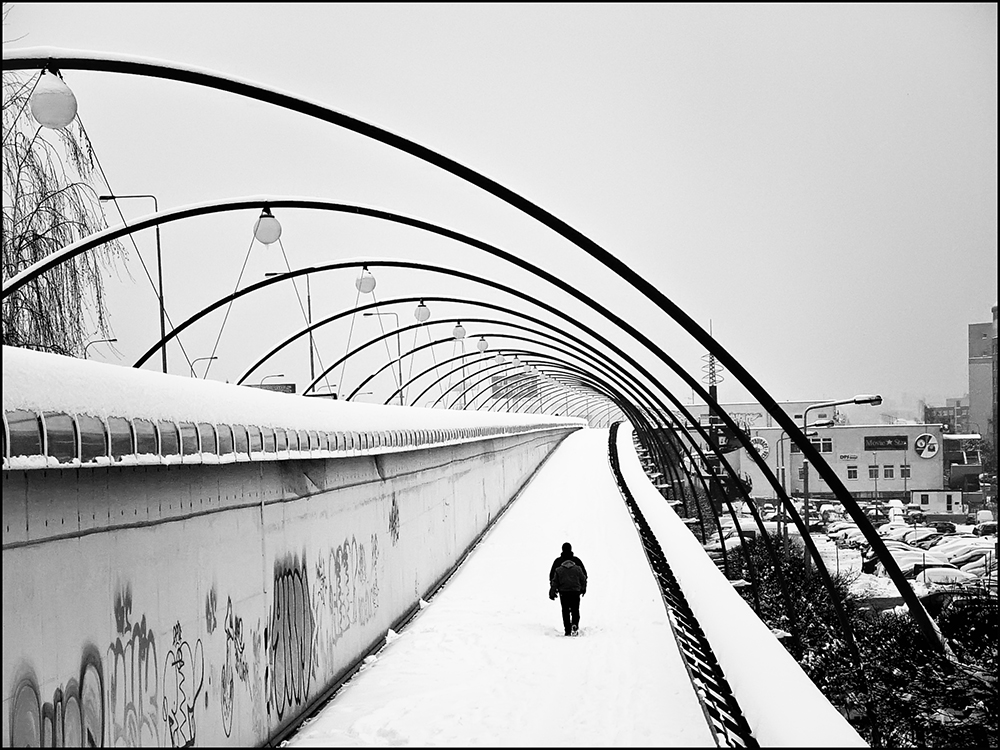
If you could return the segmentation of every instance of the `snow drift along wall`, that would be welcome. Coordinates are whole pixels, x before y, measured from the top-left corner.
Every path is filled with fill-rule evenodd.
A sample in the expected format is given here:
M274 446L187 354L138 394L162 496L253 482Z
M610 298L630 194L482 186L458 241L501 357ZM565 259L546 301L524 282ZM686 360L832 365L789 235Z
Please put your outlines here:
M3 745L248 745L262 743L295 719L430 590L513 497L572 426L420 450L345 458L200 465L144 466L4 472L3 621Z

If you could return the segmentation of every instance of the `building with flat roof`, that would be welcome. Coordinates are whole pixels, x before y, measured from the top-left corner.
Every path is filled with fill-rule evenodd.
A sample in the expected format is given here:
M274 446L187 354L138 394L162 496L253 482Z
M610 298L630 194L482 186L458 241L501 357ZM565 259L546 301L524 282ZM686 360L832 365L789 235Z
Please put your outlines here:
M969 324L968 329L968 426L969 430L990 437L992 432L993 413L995 400L993 392L993 323L991 322Z

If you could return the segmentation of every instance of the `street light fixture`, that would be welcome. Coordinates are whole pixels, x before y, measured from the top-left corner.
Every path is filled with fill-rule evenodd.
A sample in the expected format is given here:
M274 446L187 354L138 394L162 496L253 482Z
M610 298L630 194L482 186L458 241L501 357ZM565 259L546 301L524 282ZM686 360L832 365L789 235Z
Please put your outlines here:
M273 216L269 207L265 206L262 210L261 214L254 226L254 235L257 240L265 245L269 245L277 241L280 237L282 229L280 224L277 219Z
M424 324L430 317L430 310L422 299L414 311L414 316L417 321Z
M812 404L805 409L802 416L802 431L806 431L808 413L814 409L822 408L847 404L865 404L873 406L879 406L883 400L880 394L860 394L852 398L842 399ZM804 521L805 529L808 534L810 519L810 507L808 491L809 469L808 462L803 460L803 499ZM806 573L810 568L810 556L806 550L805 561Z
M156 224L155 232L157 260L158 294L161 340L166 338L166 320L163 283L160 231L160 225ZM147 198L152 200L154 204L154 213L158 213L158 200L153 194L126 194L116 195L110 194L98 196L99 202L116 201L123 199ZM161 349L162 370L164 374L168 372L167 361L167 348L165 344Z
M98 339L87 343L84 348L84 358L87 359L88 348L93 345L99 343L111 343L119 341L117 338L110 338L108 339Z
M376 279L370 272L367 265L363 266L361 275L355 281L355 285L358 291L363 294L372 293L376 285Z
M30 110L33 117L40 125L56 130L64 128L72 122L76 115L78 106L76 98L72 91L55 71L43 71L30 98Z
M398 313L392 312L365 312L362 317L381 316L386 316L390 315L394 317L396 325L397 351L397 361L399 382L400 390L399 394L401 406L405 405L402 387L403 383L401 357L401 346L399 330L400 329Z
M193 360L190 365L191 373L192 378L197 376L193 365L200 361L211 361L219 359L217 356L211 356L207 357L200 357Z
M259 381L258 385L263 385L264 381L269 378L275 377L280 378L280 377L284 377L284 374L268 374L270 375L266 375Z

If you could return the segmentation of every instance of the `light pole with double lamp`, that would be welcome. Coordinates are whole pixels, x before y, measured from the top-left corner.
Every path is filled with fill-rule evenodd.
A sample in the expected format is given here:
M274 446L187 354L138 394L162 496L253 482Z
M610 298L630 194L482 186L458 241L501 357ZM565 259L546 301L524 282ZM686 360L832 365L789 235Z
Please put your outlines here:
M806 433L808 413L815 409L850 404L865 404L878 407L882 402L881 394L861 394L851 398L822 402L810 405L804 411L802 417L802 432ZM810 506L808 493L809 471L808 462L803 461L803 470L804 522L806 533L809 533L810 513ZM805 566L807 573L810 568L810 557L807 550L805 556Z
M157 262L158 292L161 340L166 337L165 311L160 234L160 225L156 223L155 230ZM150 194L129 194L125 195L102 195L97 199L101 202L114 201L125 199L147 198L152 199L154 206L154 213L158 213L158 203L156 197ZM161 348L162 372L167 374L167 355L166 346Z

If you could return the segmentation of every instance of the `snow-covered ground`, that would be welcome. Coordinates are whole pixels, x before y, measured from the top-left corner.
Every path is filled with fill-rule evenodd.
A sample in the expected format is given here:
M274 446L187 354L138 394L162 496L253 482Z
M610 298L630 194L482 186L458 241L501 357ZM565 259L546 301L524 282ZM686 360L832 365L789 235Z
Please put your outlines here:
M356 675L314 719L287 742L291 746L437 745L442 746L716 746L674 642L660 594L607 463L607 430L584 430L569 436L438 595ZM589 569L589 586L581 607L581 638L563 636L559 604L548 599L548 570L566 540Z

